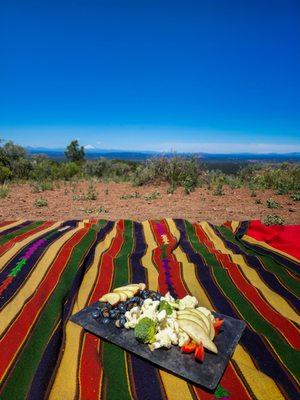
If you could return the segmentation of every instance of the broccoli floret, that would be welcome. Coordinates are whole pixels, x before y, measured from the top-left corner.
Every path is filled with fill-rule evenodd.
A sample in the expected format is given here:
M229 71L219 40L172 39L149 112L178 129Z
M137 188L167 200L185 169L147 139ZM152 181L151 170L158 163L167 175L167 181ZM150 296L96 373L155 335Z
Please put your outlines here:
M134 333L137 340L143 343L152 343L155 341L156 325L155 321L147 317L143 317L137 324L134 329Z
M166 300L162 300L159 305L159 309L158 307L159 312L163 310L165 310L167 315L171 315L173 311L173 309L171 305Z

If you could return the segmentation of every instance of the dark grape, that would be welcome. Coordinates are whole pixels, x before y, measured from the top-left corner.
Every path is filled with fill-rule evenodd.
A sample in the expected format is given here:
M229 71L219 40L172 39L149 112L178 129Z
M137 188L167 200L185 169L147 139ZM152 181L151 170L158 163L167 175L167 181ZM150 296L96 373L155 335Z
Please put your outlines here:
M117 317L119 313L119 310L117 309L114 309L110 310L109 314L112 319L118 318Z
M120 313L125 313L126 311L126 305L124 303L120 303L118 306L118 311L119 309Z
M161 300L159 299L163 296L159 293L154 291L152 292L151 292L149 296L153 301L157 300Z
M92 316L94 319L98 319L99 318L101 314L99 310L96 310L92 312Z
M121 316L119 320L119 325L121 328L124 327L125 323L126 323L126 319L125 316Z
M144 290L140 292L140 295L142 299L147 299L149 297L150 293L150 291L148 290Z
M153 300L160 300L162 296L160 293L156 293L152 296Z
M110 321L110 319L108 318L103 318L102 321L103 324L108 324Z

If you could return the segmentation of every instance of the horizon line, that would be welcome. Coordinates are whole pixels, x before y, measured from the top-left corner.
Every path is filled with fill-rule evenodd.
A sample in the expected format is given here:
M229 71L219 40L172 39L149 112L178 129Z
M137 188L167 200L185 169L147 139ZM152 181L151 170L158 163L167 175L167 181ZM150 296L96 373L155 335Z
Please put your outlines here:
M144 150L108 148L87 148L83 146L86 153L95 153L99 152L110 153L114 153L118 152L123 153L141 153L164 154L175 154L190 154L215 155L261 155L259 156L268 155L300 155L300 151L279 152L274 151L262 152L243 151L221 152L200 151L168 150ZM56 147L37 146L33 146L29 145L24 147L28 150L35 151L43 150L48 151L57 151L64 152L65 148L61 147L55 148Z

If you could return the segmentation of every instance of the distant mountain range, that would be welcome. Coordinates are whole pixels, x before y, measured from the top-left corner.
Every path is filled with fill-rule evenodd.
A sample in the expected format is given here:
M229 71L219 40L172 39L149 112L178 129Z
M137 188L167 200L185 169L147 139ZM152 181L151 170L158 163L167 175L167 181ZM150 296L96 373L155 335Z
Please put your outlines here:
M244 153L221 154L201 153L175 153L179 156L189 156L193 155L200 158L206 162L259 162L257 161L278 162L288 161L295 162L300 162L300 152L294 152L292 153L281 154L273 153L264 154ZM151 151L134 151L107 149L89 149L85 151L87 159L96 159L101 157L105 157L111 159L129 160L136 161L143 161L150 158L160 156L170 157L175 155L172 153L167 153ZM64 153L64 149L58 148L28 147L26 148L28 153L32 155L42 154L47 156L56 160L62 160L65 158Z

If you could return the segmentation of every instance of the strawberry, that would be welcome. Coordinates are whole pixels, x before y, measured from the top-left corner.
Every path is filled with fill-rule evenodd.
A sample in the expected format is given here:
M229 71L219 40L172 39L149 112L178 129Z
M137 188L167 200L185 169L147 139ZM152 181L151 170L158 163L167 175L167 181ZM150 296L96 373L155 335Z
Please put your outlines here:
M213 324L215 331L216 336L219 332L224 322L224 320L217 318L216 318L215 322Z
M203 362L204 360L204 348L202 344L200 344L196 347L195 354L195 359L198 361Z
M192 341L189 342L185 344L181 347L181 351L184 353L192 353L194 352L196 348L196 344Z

